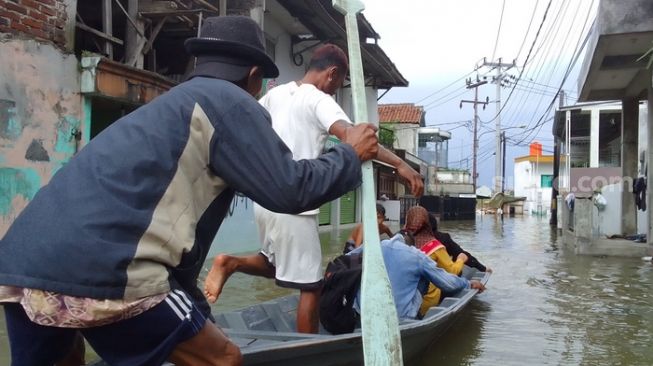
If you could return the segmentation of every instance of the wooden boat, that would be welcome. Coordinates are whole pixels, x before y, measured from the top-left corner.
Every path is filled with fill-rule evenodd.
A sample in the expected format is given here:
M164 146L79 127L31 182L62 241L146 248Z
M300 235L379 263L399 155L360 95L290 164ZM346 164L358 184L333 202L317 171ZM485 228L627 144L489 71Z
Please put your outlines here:
M296 310L298 302L298 295L291 295L240 309L215 315L217 324L240 348L244 358L244 365L281 365L285 366L302 365L363 365L363 355L360 328L349 334L332 335L320 328L320 334L304 334L295 332L296 326ZM443 299L439 306L431 308L422 320L405 320L400 323L404 361L407 362L422 354L430 344L446 331L461 311L475 296L477 290L468 289ZM465 266L463 274L466 278L478 280L485 284L491 275Z

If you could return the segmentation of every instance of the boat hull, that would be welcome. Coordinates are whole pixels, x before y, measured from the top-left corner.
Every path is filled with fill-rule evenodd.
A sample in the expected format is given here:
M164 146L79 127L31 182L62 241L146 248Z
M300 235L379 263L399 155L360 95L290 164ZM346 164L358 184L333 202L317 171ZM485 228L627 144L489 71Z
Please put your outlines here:
M332 335L320 328L320 334L311 335L293 332L296 305L298 300L298 296L288 296L231 312L216 315L217 323L241 349L245 365L277 365L281 366L308 365L328 366L326 365L363 365L363 353L360 328L349 334ZM453 324L460 313L476 294L477 290L467 289L453 296L444 298L440 305L429 310L424 319L401 321L400 326L404 362L408 363L421 355ZM464 277L476 279L484 283L489 279L489 274L466 268Z

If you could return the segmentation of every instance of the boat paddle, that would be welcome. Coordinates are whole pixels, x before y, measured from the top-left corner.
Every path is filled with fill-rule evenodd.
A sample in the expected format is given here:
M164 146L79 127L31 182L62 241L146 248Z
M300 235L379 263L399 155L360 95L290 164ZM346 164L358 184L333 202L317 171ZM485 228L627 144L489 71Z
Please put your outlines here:
M391 288L381 250L376 215L376 203L373 176L373 168L371 160L362 164L362 205L364 244L363 269L361 284L361 319L363 346L365 364L369 366L379 366L383 365L394 366L403 364L401 344L401 338L398 326L398 319ZM358 13L364 9L363 2L356 0L333 0L333 6L345 16L350 69L351 88L353 100L354 119L357 123L368 122L366 99L357 17Z

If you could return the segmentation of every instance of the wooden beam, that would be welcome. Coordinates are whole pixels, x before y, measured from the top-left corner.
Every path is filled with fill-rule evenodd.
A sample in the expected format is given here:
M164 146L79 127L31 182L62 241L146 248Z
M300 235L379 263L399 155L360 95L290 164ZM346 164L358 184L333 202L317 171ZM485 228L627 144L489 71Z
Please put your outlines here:
M126 11L121 3L116 0L118 5L126 16L128 21L126 25L125 34L125 52L124 59L126 64L132 66L142 69L143 59L141 51L146 39L143 30L143 22L138 19L138 10L139 0L128 0L128 7Z
M133 27L132 30L136 31L140 36L145 37L143 33L141 28L137 25L135 20L130 16L130 14L124 7L120 2L119 0L115 0L116 3L124 14L131 25ZM135 6L137 6L138 0L129 0L131 1L135 1L136 5ZM129 27L127 27L127 28L127 33L131 32ZM136 12L133 16L134 16L134 18L138 15L137 11ZM138 9L135 7L136 10Z
M208 12L204 9L190 9L188 10L172 10L168 11L148 12L141 12L140 15L144 17L151 18L171 16L181 16L192 15L197 14L201 12Z
M119 45L123 45L124 43L123 41L117 38L95 29L79 22L76 22L76 27L80 29L81 30L91 33L103 39L114 43Z
M148 53L161 30L168 18L166 17L165 17L159 21L154 28L151 33L150 37L144 47L142 52L144 54Z
M154 12L152 13L160 12L164 12L173 10L177 10L179 7L177 3L173 1L160 1L144 0L139 1L139 12L143 13L147 13Z
M157 36L161 30L167 19L167 17L165 17L156 24L151 33L149 40L143 37L140 38L136 47L133 54L127 59L126 64L130 66L135 66L139 58L148 52Z
M112 12L112 0L102 0L102 19L103 31L105 35L111 36L113 35ZM113 60L113 46L109 40L105 39L104 46L104 52L109 59Z
M220 11L218 8L204 0L192 0L195 2L203 6L208 9L213 11L217 13L220 13Z

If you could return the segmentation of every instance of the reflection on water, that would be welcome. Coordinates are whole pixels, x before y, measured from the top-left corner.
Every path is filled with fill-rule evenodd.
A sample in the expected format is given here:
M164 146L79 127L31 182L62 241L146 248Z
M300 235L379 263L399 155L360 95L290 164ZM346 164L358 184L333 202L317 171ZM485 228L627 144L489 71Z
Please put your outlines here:
M408 366L447 365L649 365L653 363L653 309L651 296L653 288L653 265L638 259L581 257L566 251L545 218L506 218L502 221L493 216L480 216L474 221L441 223L442 230L449 232L456 241L495 271L488 284L488 290L472 301L449 330L417 362L411 362ZM213 310L223 311L270 299L292 292L275 286L272 280L237 274L231 278ZM236 253L257 251L258 243L251 206L242 201L220 231L210 256L220 252ZM340 253L349 229L335 234L327 233L320 235L325 262ZM0 323L0 365L8 364L8 353L4 325Z
M471 304L451 330L432 347L419 365L476 365L491 364L514 365L650 365L653 355L650 339L653 328L653 311L649 296L653 287L653 269L651 264L637 259L582 257L574 255L558 244L555 231L551 232L545 219L531 218L506 219L502 222L494 217L486 216L477 219L475 227L471 231L468 223L442 223L443 228L483 262L496 270L488 284L488 291Z

